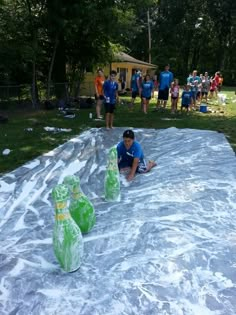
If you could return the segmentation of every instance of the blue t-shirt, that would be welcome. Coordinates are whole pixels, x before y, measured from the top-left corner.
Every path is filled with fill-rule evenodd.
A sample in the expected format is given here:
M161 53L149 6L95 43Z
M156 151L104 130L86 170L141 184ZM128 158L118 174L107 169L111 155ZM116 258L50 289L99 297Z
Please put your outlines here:
M190 76L192 77L189 77L188 83L193 84L194 84L194 81L198 81L196 82L201 83L201 78L198 76L194 76L196 77Z
M119 163L118 166L121 167L131 167L133 163L133 159L135 158L139 158L139 161L143 161L144 157L144 155L140 144L136 141L134 141L131 147L127 150L125 146L123 141L121 141L117 146L117 150Z
M185 105L189 105L191 104L192 92L190 91L183 91L182 96L182 105L187 106Z
M105 98L106 103L108 103L115 104L116 100L116 92L118 89L118 83L110 80L106 80L103 85L104 96Z
M147 98L151 97L152 91L154 87L153 82L154 81L143 81L141 86L142 88L142 96L143 98Z
M138 92L139 88L138 84L137 83L137 79L139 82L140 76L138 73L136 73L132 75L131 80L131 88L133 92Z
M159 80L159 90L163 90L167 88L170 88L171 82L173 82L173 73L169 71L163 71L160 73Z
M189 79L189 83L191 86L191 91L195 92L196 94L198 91L198 84L202 83L201 82L201 78L198 76L194 76L196 77L191 76Z

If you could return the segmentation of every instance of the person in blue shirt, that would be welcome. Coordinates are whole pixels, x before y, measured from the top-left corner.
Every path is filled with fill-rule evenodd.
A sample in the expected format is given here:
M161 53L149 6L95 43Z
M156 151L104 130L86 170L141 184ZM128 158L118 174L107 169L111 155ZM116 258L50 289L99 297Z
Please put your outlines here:
M130 181L134 178L136 172L137 173L145 173L150 171L157 164L153 161L150 161L146 164L141 146L139 142L135 141L135 136L133 131L131 130L126 130L123 134L123 141L119 142L117 146L118 161L118 165L120 172L124 172L128 171L127 180Z
M161 107L166 108L167 103L169 95L169 91L171 84L173 81L173 73L169 71L169 69L170 67L168 63L165 67L164 71L161 72L159 78L159 86L158 99L156 108L157 110Z
M143 104L143 111L146 115L147 113L150 99L153 97L154 87L153 81L151 80L150 75L147 74L144 79L141 85L140 92L142 98Z
M117 73L116 71L112 70L110 73L110 78L104 82L103 87L104 96L105 100L105 104L106 122L106 129L109 130L109 128L113 128L114 113L116 101L118 101L119 100L118 95L118 83L115 81Z
M190 85L188 84L184 86L184 89L182 93L181 100L182 98L181 105L181 113L184 107L185 109L186 107L187 112L189 112L189 109L191 105L192 101L192 91L190 89Z
M141 76L137 69L133 69L133 71L131 79L131 88L132 94L131 98L130 109L133 109L134 105L134 102L136 98L139 94L140 84L140 78Z
M196 106L196 103L197 95L199 87L199 85L200 85L202 81L200 77L197 74L197 70L195 70L192 72L192 76L189 79L189 83L191 88L192 94L192 106L195 110Z

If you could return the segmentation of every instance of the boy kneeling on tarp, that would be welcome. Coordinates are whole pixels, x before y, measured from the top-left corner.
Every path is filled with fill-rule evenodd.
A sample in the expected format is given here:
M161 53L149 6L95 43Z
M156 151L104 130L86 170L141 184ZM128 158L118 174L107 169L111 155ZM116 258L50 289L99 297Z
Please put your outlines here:
M128 171L127 180L130 181L134 178L136 172L137 173L146 173L150 171L156 165L155 161L151 161L151 159L147 164L145 161L143 151L139 142L135 141L135 136L133 131L131 130L126 130L123 134L123 141L122 141L117 145L118 161L118 165L120 172L124 172Z

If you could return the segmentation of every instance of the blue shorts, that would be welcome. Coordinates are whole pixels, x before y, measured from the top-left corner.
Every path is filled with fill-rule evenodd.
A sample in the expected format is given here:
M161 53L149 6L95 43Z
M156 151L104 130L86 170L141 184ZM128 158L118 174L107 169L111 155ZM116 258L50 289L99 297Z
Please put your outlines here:
M146 172L147 168L147 166L145 160L140 160L136 171L138 173L142 173Z
M192 96L193 100L196 100L197 96L197 91L192 91Z
M132 98L135 99L138 95L139 97L139 91L134 91L136 90L132 91Z

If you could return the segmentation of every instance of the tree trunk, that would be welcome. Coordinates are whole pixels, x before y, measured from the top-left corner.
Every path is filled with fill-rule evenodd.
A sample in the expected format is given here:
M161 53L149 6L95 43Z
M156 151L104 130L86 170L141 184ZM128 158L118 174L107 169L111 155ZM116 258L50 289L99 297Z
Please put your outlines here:
M56 83L55 88L56 97L59 99L64 98L62 99L66 98L65 84L66 80L66 60L65 43L63 30L59 33L58 40L58 45L55 56L54 65L52 73L52 75L54 83Z
M32 105L33 109L38 109L38 91L36 79L36 63L37 62L33 61L32 68L32 80L31 93Z
M58 36L57 34L53 50L53 52L49 68L48 77L47 87L46 100L48 101L50 98L50 93L51 81L53 68L54 66L56 53L58 45Z

